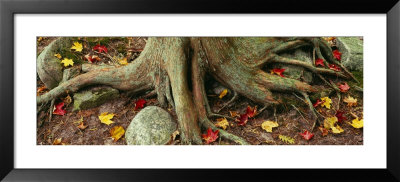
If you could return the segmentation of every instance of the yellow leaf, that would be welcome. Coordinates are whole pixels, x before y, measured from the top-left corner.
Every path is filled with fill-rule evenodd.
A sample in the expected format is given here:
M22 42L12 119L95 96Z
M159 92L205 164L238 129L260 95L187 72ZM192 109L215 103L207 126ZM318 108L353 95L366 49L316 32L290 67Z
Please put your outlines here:
M356 106L357 104L357 99L354 98L350 96L348 96L348 97L343 99L343 101L347 103L349 107L350 106Z
M103 112L99 117L99 118L102 124L103 123L109 125L113 123L115 123L111 120L114 116L114 114L108 114L108 112Z
M335 126L333 125L338 122L338 121L337 117L333 116L335 117L330 117L325 119L324 122L324 128L329 129Z
M119 140L125 133L125 131L123 127L121 126L117 126L113 127L110 131L111 136L114 140L114 142Z
M226 89L225 89L220 93L219 98L221 99L227 94L228 90Z
M118 59L119 64L122 65L127 65L128 64L127 59L128 58L124 58L122 59Z
M74 63L72 59L69 59L65 58L60 62L64 64L64 67L67 67L69 65L73 66Z
M261 126L261 128L268 132L272 132L272 130L274 127L278 127L280 125L276 122L270 121L264 121Z
M279 135L279 139L284 142L290 144L294 144L295 141L294 138L292 138L288 136L283 135Z
M55 139L53 143L53 145L60 145L62 140L62 138L57 138L59 139Z
M59 53L53 55L59 59L63 58L62 57Z
M323 108L324 106L328 109L330 109L332 101L329 97L325 97L321 98L321 102L322 100L323 102L321 105Z
M227 127L228 125L229 127L229 123L226 118L218 118L217 121L218 122L214 125L216 126L224 129L224 131Z
M352 123L348 123L351 125L355 128L362 128L363 126L363 119L359 120L358 118L355 119L354 120L353 118Z
M338 133L342 133L344 130L338 125L336 126L331 128L333 133L338 134Z
M38 37L37 42L41 42L43 39L43 37Z
M83 48L82 44L78 42L74 42L72 47L71 48L71 49L75 49L76 52L81 52Z

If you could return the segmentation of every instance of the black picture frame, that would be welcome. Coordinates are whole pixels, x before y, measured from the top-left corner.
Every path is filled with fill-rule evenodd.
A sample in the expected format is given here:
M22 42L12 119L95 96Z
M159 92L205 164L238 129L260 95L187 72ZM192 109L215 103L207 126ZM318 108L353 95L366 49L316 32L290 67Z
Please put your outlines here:
M171 0L167 1L157 0L100 0L96 1L90 0L20 0L16 1L0 0L0 104L0 179L7 181L215 181L219 179L226 180L233 176L233 180L248 181L258 178L262 180L297 181L350 181L354 180L393 181L400 181L400 147L399 95L400 41L399 30L400 4L398 0L378 1L345 0L327 1L311 0L307 1L281 0L270 1L252 0L243 1L235 0L229 0L214 1L210 0L196 1ZM14 14L34 14L38 13L63 13L73 14L78 13L82 14L93 13L143 13L351 13L379 13L387 15L387 99L387 121L387 169L230 169L120 169L104 169L100 170L86 169L14 169L14 108L14 48Z

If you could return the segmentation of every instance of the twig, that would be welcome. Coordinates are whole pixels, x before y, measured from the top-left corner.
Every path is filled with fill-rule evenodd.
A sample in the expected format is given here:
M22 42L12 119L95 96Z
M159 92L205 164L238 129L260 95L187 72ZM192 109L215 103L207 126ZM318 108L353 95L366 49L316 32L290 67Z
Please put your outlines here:
M300 110L292 104L291 105L292 107L297 110L297 111L301 116L301 117L309 123L310 123L302 114Z

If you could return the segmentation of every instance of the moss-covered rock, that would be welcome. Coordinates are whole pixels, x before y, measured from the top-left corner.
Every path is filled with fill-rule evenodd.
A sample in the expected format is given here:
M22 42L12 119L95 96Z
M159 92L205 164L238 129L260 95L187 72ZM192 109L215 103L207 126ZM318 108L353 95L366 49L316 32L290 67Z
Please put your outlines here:
M337 40L337 45L339 50L342 54L341 61L343 65L344 66L348 69L352 71L363 71L363 41L358 37L338 37Z
M116 98L119 97L119 91L113 88L109 87L97 87L82 91L75 93L73 97L74 99L74 104L73 111L81 110L96 107L108 101Z
M54 56L54 54L59 53L61 49L69 48L71 46L71 42L70 38L62 37L57 39L51 43L41 52L37 58L37 72L41 81L45 84L47 88L51 89L57 86L61 80L62 80L63 76L62 66L59 59Z
M139 112L134 118L126 130L125 137L128 145L162 145L167 144L170 140L173 133L177 128L177 124L168 112L159 107L155 106L148 106Z
M279 64L279 68L280 67L285 69L284 75L287 77L292 78L298 80L305 81L303 82L311 83L313 79L313 77L312 73L305 69L305 68L298 66L283 64ZM281 55L286 57L306 62L310 64L313 64L312 56L308 53L300 49L298 49L292 54L285 54Z

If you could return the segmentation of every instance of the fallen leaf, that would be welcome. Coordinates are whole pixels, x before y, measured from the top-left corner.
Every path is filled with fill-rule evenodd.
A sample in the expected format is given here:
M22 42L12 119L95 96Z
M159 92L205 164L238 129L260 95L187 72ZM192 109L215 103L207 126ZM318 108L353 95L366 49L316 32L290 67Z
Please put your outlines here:
M288 144L294 144L295 141L294 138L287 136L283 135L279 135L279 139L284 142Z
M43 39L43 37L38 37L37 42L41 42Z
M62 99L65 105L68 106L72 101L72 97L71 99L70 95L67 95L66 97Z
M127 65L128 64L127 59L126 57L122 59L118 59L119 64L122 65Z
M336 66L338 65L333 64L329 64L329 68L332 70L336 71L340 71L341 70L340 67Z
M319 127L320 130L322 134L322 136L324 136L328 135L329 130L323 127Z
M324 103L324 101L322 101L319 99L317 99L316 103L313 104L313 107L316 107Z
M338 133L342 133L344 131L339 125L335 125L337 126L331 128L333 133L338 134Z
M280 126L279 125L277 122L269 121L264 121L261 126L261 128L265 130L266 131L271 133L273 128L276 127Z
M103 112L99 117L99 118L102 124L103 123L109 125L113 123L115 123L111 120L114 116L114 114L108 114L108 112Z
M229 123L226 118L218 118L217 121L218 122L214 125L216 126L224 129L224 131L227 127L228 125L229 127Z
M220 100L221 99L225 96L227 95L228 91L229 90L225 89L222 91L221 92L219 96Z
M65 58L60 62L64 64L64 67L66 67L70 65L73 66L74 63L72 59L69 59Z
M125 131L123 127L121 126L117 126L113 127L110 131L111 136L114 140L114 142L118 141L125 133Z
M343 99L343 101L347 103L349 107L350 106L356 106L357 104L357 99L354 98L350 96L348 96L348 97Z
M62 115L62 116L66 114L66 110L64 108L63 110L64 104L64 102L61 102L57 104L54 106L53 114L58 115Z
M323 103L321 103L322 108L323 107L327 107L325 108L330 109L332 101L329 97L324 97L320 99L322 100L320 101L323 101Z
M257 106L256 106L253 108L249 106L248 106L246 110L246 114L247 114L249 118L251 118L255 116L257 111Z
M104 52L107 53L108 53L108 50L105 46L101 45L97 45L93 47L93 50L98 51L100 53Z
M300 133L300 134L304 139L308 141L309 140L315 135L307 130L305 130L304 133Z
M242 126L246 125L247 122L249 117L247 114L244 114L240 115L240 116L238 120L239 121L238 125Z
M92 55L88 54L84 56L86 60L87 59L90 63L92 63L96 61L100 61L101 60L100 57L96 56L98 55Z
M134 110L137 111L139 109L143 108L146 103L146 100L142 99L138 99L135 104L135 106Z
M329 129L333 127L334 127L335 123L339 122L338 121L337 117L328 117L330 118L326 118L324 121L324 128Z
M340 122L341 122L347 119L344 115L343 117L344 112L342 111L340 111L338 110L335 115L337 118L339 123Z
M321 65L320 66L324 67L323 60L324 59L318 58L320 59L316 59L315 62L315 66Z
M325 37L323 38L327 41L331 41L336 39L336 37Z
M82 44L78 42L74 42L72 47L70 48L73 49L77 52L81 52L83 48Z
M202 138L206 141L206 144L208 144L215 141L218 137L219 130L216 130L214 133L211 128L208 128L207 133L208 134L202 134Z
M63 58L62 57L59 53L53 55L59 59Z
M240 116L239 112L235 111L229 111L229 112L232 118L233 117L240 117Z
M62 138L58 138L53 141L53 145L60 145L62 141Z
M37 95L38 97L40 93L47 89L45 85L42 86L37 89Z
M179 136L179 131L177 129L174 133L173 131L172 138L173 142L178 134Z
M340 62L341 58L342 53L337 50L334 50L333 52L333 56L338 60L339 60Z
M348 123L351 125L355 128L363 128L363 119L359 120L358 118L355 119L354 120L353 118L352 123Z
M344 84L339 85L339 88L341 92L346 92L351 88L349 86L345 81Z
M286 70L284 69L275 68L271 70L271 74L276 74L282 77L284 77L283 72Z
M85 127L83 120L77 127L82 130L83 130L89 126L87 124Z

